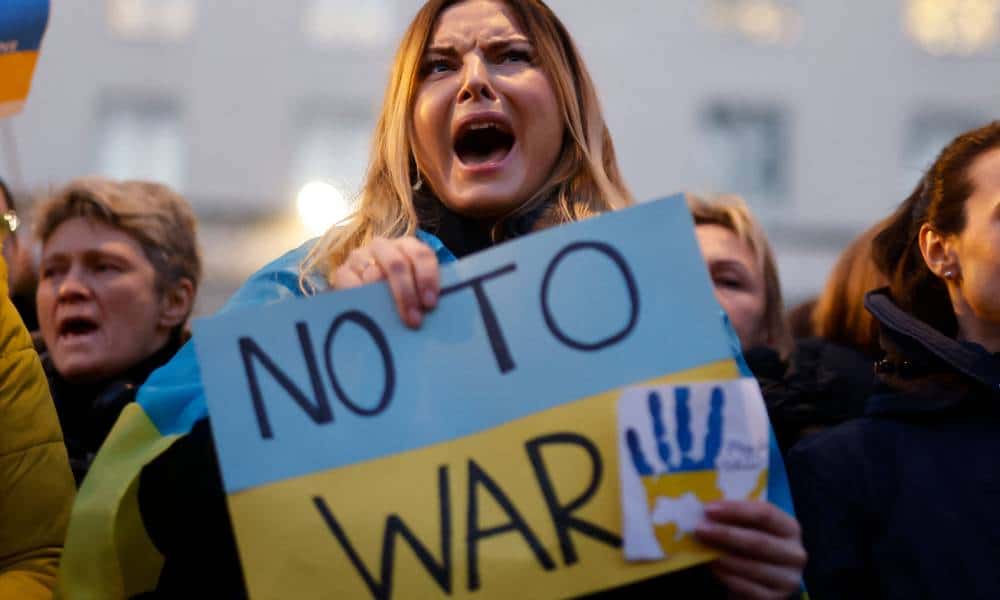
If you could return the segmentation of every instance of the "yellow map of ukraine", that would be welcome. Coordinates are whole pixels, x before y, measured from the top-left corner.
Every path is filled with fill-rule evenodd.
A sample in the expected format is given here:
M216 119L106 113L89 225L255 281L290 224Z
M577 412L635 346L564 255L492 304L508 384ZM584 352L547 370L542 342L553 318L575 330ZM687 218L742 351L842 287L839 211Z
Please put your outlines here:
M695 434L692 428L692 387L678 386L671 389L673 397L673 432L664 419L663 389L653 389L643 392L655 453L661 464L655 468L647 458L640 441L640 432L634 427L626 427L625 438L630 463L642 484L644 505L656 540L665 557L680 554L709 555L708 551L699 544L692 534L702 517L704 504L729 498L762 499L766 487L768 472L763 459L748 440L730 439L727 447L729 459L722 464L736 469L718 468L724 445L726 394L721 386L712 385L709 392L700 404L707 414L702 453L696 457ZM734 469L737 478L747 481L747 475L752 475L751 486L732 481ZM732 402L745 403L748 399L741 397L728 399ZM740 454L746 459L738 465Z

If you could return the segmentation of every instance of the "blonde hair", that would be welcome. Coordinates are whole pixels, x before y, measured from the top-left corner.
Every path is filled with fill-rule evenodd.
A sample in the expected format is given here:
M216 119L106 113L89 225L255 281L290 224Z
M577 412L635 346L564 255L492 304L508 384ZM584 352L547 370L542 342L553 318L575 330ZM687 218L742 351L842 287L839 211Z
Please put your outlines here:
M527 36L535 43L541 65L550 79L564 120L566 132L561 154L547 180L530 200L499 221L503 221L539 211L544 213L538 227L577 220L632 204L632 197L620 175L610 134L605 123L593 82L568 32L551 10L540 0L503 0L519 18ZM306 293L312 293L306 277L314 271L331 281L334 271L354 249L365 245L377 236L395 238L414 234L419 225L413 187L418 176L413 155L413 131L412 108L419 79L421 62L438 17L445 9L462 0L429 0L419 11L405 33L396 53L381 112L374 132L367 174L359 196L358 209L349 221L334 226L315 244L301 267L300 284ZM494 227L494 238L501 228Z
M717 225L731 231L751 249L762 272L765 286L765 310L762 325L767 337L767 344L776 350L782 358L787 358L793 350L794 342L785 314L778 272L775 258L765 232L754 217L743 198L735 195L724 195L707 200L689 194L685 197L696 226L701 225Z
M156 272L159 291L183 278L189 279L196 291L202 274L201 259L197 245L197 221L188 203L178 194L165 185L143 181L116 181L101 177L87 177L74 180L38 205L36 212L35 237L44 245L57 228L67 220L82 217L100 222L125 232L138 242Z

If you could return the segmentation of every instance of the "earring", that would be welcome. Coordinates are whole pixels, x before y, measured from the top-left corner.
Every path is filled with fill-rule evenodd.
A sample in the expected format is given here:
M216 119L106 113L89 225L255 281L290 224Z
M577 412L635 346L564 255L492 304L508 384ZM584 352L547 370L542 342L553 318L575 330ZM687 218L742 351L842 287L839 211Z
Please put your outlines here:
M943 275L945 279L950 281L954 279L955 275L954 271L953 271L949 269L945 271Z
M417 179L416 183L413 184L412 188L414 192L420 191L423 185L423 183L421 175L419 171L417 171Z

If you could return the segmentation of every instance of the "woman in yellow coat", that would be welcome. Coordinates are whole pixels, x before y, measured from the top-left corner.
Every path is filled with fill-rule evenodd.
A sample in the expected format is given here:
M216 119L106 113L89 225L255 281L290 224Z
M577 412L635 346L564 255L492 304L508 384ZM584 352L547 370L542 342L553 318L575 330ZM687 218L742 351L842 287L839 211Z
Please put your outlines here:
M51 597L55 581L75 489L58 421L39 358L34 350L29 335L8 296L6 264L0 255L0 598L34 599ZM0 227L0 242L4 232Z

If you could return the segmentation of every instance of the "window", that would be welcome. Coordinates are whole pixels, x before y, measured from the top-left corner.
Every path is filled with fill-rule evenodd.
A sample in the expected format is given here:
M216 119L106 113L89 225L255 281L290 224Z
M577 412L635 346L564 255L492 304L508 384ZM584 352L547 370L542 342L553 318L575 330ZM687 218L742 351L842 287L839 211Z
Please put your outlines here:
M306 227L316 233L321 233L334 223L348 216L353 206L353 200L360 188L367 164L369 141L373 126L367 112L362 110L341 112L320 107L303 110L297 126L297 144L292 156L289 184L296 193L298 211ZM336 106L332 100L324 105Z
M1000 34L1000 0L907 0L904 9L904 25L909 36L920 46L933 55L970 55L986 51L994 46Z
M302 27L308 41L319 47L339 47L374 46L387 40L391 23L388 0L310 0L302 17Z
M718 103L709 106L702 116L701 123L704 140L700 160L709 188L719 192L730 192L742 195L755 205L779 205L785 202L788 190L788 124L782 110L778 106Z
M907 124L903 144L900 192L904 195L910 192L944 147L954 138L962 132L984 125L988 120L977 115L955 110L924 110L910 118Z
M118 37L132 41L145 41L168 42L181 40L189 36L194 28L197 11L196 0L107 0L107 18L109 29Z
M99 115L100 134L97 169L101 174L118 179L143 179L164 183L179 191L183 189L184 178L185 146L179 107L171 99L155 98L116 98L102 104Z
M798 39L801 29L801 13L790 0L709 0L707 7L707 20L712 27L720 31L734 33L756 43L771 45L776 44L790 44Z

